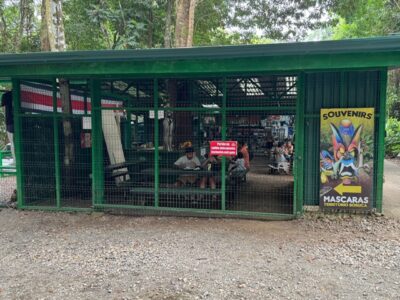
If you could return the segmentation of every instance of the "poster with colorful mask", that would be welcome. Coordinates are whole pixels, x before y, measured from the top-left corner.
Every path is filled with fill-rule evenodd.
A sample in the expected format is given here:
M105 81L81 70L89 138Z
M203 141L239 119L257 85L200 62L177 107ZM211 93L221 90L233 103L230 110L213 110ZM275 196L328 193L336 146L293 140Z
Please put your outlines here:
M320 207L327 208L349 210L364 210L372 208L372 202L374 139L374 108L348 108L346 109L321 109L320 158Z

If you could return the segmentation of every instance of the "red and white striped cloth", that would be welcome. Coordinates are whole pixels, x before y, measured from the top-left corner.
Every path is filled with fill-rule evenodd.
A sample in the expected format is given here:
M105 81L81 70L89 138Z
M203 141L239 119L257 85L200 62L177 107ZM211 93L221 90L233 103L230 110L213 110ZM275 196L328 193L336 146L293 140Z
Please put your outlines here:
M21 103L21 107L33 111L44 111L53 112L52 86L46 84L25 82L20 85L21 89L20 95ZM85 108L84 97L82 92L77 90L71 89L70 94L73 114L85 114ZM101 99L102 107L113 107L117 108L123 106L123 102L118 100ZM61 103L60 94L61 93L57 92L57 111L62 113L62 108ZM90 114L91 112L91 101L90 96L86 98L87 113Z

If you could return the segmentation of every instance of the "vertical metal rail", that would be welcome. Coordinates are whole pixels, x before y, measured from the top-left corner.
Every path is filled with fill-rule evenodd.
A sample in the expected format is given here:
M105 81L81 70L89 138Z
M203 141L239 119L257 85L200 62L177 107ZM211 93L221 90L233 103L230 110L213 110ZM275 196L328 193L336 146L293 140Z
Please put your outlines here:
M13 108L14 122L14 147L16 163L17 187L17 207L22 209L25 204L24 193L24 176L22 166L22 127L21 123L20 100L20 79L12 79Z
M56 79L52 79L52 89L53 111L53 135L55 167L55 172L56 194L56 207L59 208L61 207L61 170L60 165L59 142L59 127L57 115L57 84Z
M100 84L99 80L95 79L90 79L91 101L92 107L91 111L92 131L92 203L95 208L97 204L104 204L104 173L103 148L102 117L100 89Z
M346 72L342 71L340 73L340 81L339 86L340 84L340 91L339 89L340 95L339 103L341 108L344 108L348 106L348 101L345 101L346 90L347 86L347 80Z
M222 136L222 140L225 141L226 139L227 121L227 117L226 113L227 111L226 107L227 101L227 81L226 77L223 77L223 88L222 109L222 130L221 134ZM226 157L222 157L221 172L221 210L224 211L226 210L226 161Z
M158 107L159 103L158 86L158 80L154 78L153 83L153 88L154 110L154 149L155 147L154 156L154 167L155 171L154 186L154 205L155 207L159 207L159 130Z
M294 184L293 214L298 215L303 212L304 190L304 172L303 174L304 166L304 131L305 121L304 116L305 94L305 74L301 72L298 76L298 91L296 107L296 119L295 134L296 138L295 143L295 161Z
M379 107L378 140L377 169L376 174L377 178L376 181L376 209L378 212L382 212L383 186L384 166L385 134L386 110L386 103L387 81L387 69L380 70L380 100Z

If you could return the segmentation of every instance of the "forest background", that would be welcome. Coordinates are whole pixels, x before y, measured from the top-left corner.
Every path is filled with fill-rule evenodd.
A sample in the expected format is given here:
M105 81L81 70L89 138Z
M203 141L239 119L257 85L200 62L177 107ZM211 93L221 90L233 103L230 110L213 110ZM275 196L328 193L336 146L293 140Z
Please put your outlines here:
M400 0L0 0L0 53L15 53L45 51L163 48L180 47L276 43L282 42L327 40L381 36L400 33ZM386 155L395 157L400 151L400 70L390 70L388 88ZM7 143L3 111L0 111L0 147ZM7 82L0 82L0 91L10 88Z

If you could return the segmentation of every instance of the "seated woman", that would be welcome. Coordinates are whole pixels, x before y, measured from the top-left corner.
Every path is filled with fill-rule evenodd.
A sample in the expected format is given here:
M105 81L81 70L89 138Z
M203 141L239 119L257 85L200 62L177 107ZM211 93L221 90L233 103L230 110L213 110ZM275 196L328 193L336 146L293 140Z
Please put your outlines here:
M221 169L220 161L217 156L211 156L208 154L206 154L205 157L206 158L202 163L201 167L206 170L216 172L220 171ZM207 184L208 183L211 189L216 189L216 177L212 174L205 176L201 179L200 184L200 188L203 188L202 189L206 188Z
M285 156L285 151L283 147L284 144L282 142L276 143L275 141L275 144L272 150L272 154L273 160L272 164L268 166L273 170L282 170L287 173L289 173L289 163L286 157Z
M229 168L229 174L234 176L237 175L241 175L247 171L246 167L245 166L245 161L244 156L242 152L239 152L237 156L232 162Z

